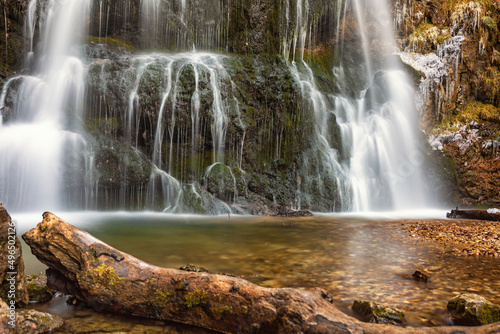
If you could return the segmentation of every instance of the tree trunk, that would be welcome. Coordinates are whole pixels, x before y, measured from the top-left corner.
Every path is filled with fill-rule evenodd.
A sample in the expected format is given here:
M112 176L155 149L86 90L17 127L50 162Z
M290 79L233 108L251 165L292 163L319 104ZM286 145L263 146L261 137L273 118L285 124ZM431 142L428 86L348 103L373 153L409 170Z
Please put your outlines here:
M452 211L446 214L447 218L460 219L470 219L481 220L496 221L500 221L500 214L498 213L490 213L489 214L487 210L460 210L459 211L458 206L456 210L450 210Z
M36 257L50 268L47 273L49 287L71 295L99 311L115 312L183 323L227 333L439 333L451 333L459 329L450 327L419 329L407 329L386 325L376 325L360 322L341 312L329 302L331 296L323 290L302 291L293 289L274 289L261 287L239 278L200 272L189 272L152 266L107 245L83 231L64 222L51 213L44 213L42 222L35 228L25 233L23 237ZM500 330L500 325L491 325L477 330L461 329L471 333L486 333Z

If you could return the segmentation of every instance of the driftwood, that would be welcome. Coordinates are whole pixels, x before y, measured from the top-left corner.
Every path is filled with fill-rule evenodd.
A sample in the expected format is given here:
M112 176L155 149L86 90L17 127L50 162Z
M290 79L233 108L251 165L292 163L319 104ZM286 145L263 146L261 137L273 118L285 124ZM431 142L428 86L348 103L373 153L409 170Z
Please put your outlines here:
M478 328L450 327L416 329L363 323L339 311L331 302L331 296L323 290L302 291L294 289L281 289L263 288L239 278L200 272L191 272L152 266L107 245L85 232L66 223L50 213L44 213L42 222L35 228L22 235L37 258L49 267L47 274L49 287L71 295L97 310L141 316L184 323L227 333L414 333L451 333L460 330L466 333L499 333L500 323Z
M489 214L487 210L459 210L458 207L455 210L451 210L451 212L448 212L446 216L449 218L470 219L481 220L496 221L500 221L500 214L498 213L490 213Z

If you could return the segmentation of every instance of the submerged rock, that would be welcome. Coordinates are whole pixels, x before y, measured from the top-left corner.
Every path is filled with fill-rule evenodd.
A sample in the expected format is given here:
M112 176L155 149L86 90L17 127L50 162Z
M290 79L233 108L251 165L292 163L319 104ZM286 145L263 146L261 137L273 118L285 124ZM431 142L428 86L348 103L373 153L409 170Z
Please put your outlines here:
M288 207L282 206L278 208L278 213L273 215L273 216L280 217L310 217L314 215L308 210L293 210Z
M404 324L405 320L405 315L400 309L393 308L380 304L370 301L365 301L355 300L353 304L352 309L355 313L361 317L363 321L367 322L376 323L381 323L395 325L400 326Z
M0 240L0 259L0 295L10 306L10 301L15 302L16 307L25 307L29 302L28 293L26 287L26 280L24 272L24 265L20 240L17 237L15 224L6 210L0 202L0 236L3 236Z
M476 326L484 325L500 321L500 306L494 304L485 298L475 294L461 294L449 300L447 307L450 313L451 318L455 325Z
M425 282L430 282L430 277L418 270L414 272L411 277L412 278L415 280Z

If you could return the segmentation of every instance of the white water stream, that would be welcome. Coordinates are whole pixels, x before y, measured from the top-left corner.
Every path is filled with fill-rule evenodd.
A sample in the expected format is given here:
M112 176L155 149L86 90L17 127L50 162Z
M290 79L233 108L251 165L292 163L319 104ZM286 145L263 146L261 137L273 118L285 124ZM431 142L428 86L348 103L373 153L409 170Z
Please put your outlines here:
M4 91L0 104L0 108L5 109L5 94L10 85L18 85L17 101L14 102L15 110L4 110L4 114L11 118L7 124L0 124L0 198L11 210L56 209L62 203L61 192L62 185L60 181L64 174L72 172L64 167L65 150L85 146L85 141L78 133L82 109L84 86L84 69L75 48L79 43L79 36L68 32L75 31L83 32L85 16L89 9L90 1L86 0L57 1L51 0L46 3L44 13L38 20L43 48L37 58L35 75L29 76L20 76L9 81L4 87ZM29 37L33 39L33 31L36 20L34 13L35 3L29 4ZM34 51L30 42L30 53Z
M346 53L343 38L337 41L336 50L340 62L333 68L338 84L339 91L329 95L319 92L311 70L303 56L307 38L303 35L307 28L297 28L292 42L301 50L300 56L294 55L290 67L300 85L304 98L309 100L314 111L316 146L312 151L319 156L321 166L316 177L319 177L323 186L319 191L328 191L325 178L334 179L337 185L335 197L341 199L340 203L334 201L331 208L335 211L405 210L427 207L431 202L430 196L425 187L425 182L422 170L425 162L425 150L420 149L418 143L419 134L417 113L412 88L405 74L391 58L391 51L384 50L387 54L381 55L372 50L373 38L373 29L379 34L375 36L377 42L390 47L394 45L392 22L386 0L343 0L338 3L337 30L337 37L343 34L343 25L348 18L357 22L359 41L357 45L364 61L355 65L363 70L349 68L351 54ZM330 142L331 131L327 124L334 114L341 130L342 144L341 149L335 148ZM356 80L365 85L353 98L345 89L346 73L357 73ZM297 8L297 27L308 27L308 18L304 13L308 4L307 1ZM383 65L374 66L377 57L386 57ZM299 186L304 191L304 180ZM288 57L288 50L284 49L285 57Z

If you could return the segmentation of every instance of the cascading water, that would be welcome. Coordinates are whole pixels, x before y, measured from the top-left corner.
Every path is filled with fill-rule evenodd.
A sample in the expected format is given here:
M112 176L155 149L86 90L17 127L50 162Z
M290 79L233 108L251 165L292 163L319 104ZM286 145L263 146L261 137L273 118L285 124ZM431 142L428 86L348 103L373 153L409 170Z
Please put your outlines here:
M157 0L143 0L141 3L141 16L140 21L141 43L147 49L169 48L170 50L187 51L193 49L213 50L219 48L226 48L228 36L229 18L229 2L225 0L222 1L218 0L191 1L181 0L163 1Z
M157 123L151 126L154 130L150 160L154 166L150 176L146 207L154 203L156 197L165 198L164 202L159 206L171 211L176 209L182 189L181 183L199 182L203 176L203 169L214 163L225 163L226 132L230 117L238 112L237 101L233 94L233 84L222 64L224 56L205 53L181 53L179 54L152 54L136 56L131 59L122 59L128 66L127 71L131 76L131 80L122 80L120 72L113 72L111 62L97 61L89 64L89 86L100 88L88 94L91 100L99 100L91 108L91 113L87 116L99 123L103 123L116 117L115 113L106 103L107 92L118 89L124 96L128 96L128 112L123 116L121 123L126 125L124 130L125 140L134 147L138 147L138 139L144 131L145 118L149 117L157 119ZM209 129L212 140L211 152L205 151L205 144L199 143L201 131L205 135ZM201 99L211 101L210 108L205 104L201 107ZM157 98L158 103L152 103L151 89ZM206 161L207 154L211 154L211 159ZM163 196L156 196L159 192ZM171 176L176 175L177 179Z
M386 1L374 0L338 1L336 34L337 42L335 49L337 62L333 68L338 84L336 93L326 96L318 90L311 70L303 58L294 56L291 68L301 86L304 97L308 101L314 113L316 142L315 147L305 155L304 164L307 174L299 178L302 192L335 192L331 208L336 211L358 211L419 208L427 206L422 169L424 162L424 151L419 149L417 143L418 133L417 120L412 89L405 75L390 55L394 45L391 21ZM331 143L334 131L327 125L335 117L340 129L342 146L337 148ZM357 29L357 36L353 45L345 46L346 21L351 25L355 22ZM307 2L297 4L297 27L307 27L307 15L303 15ZM300 49L304 51L306 39L303 35L307 28L297 28L293 43L298 43ZM384 46L376 49L388 54L376 54L372 48L373 40ZM289 53L285 47L285 58ZM347 82L354 83L349 88Z
M366 31L360 31L360 37L363 48L364 65L367 76L365 80L366 89L362 90L354 99L341 94L336 96L336 113L341 126L345 145L349 145L350 152L350 180L352 187L353 210L358 211L381 209L402 209L424 207L425 203L422 174L423 154L418 148L417 143L418 134L416 113L412 91L404 74L395 64L391 63L391 58L386 56L384 63L376 72L372 67L371 53L368 47ZM378 32L380 43L386 43L389 47L394 44L392 40L392 29L385 1L370 1L366 4L356 0L353 4L357 22L372 22L372 31ZM365 19L366 15L374 16ZM365 28L358 23L360 29ZM340 55L341 60L346 55ZM366 10L363 15L362 9Z
M88 13L89 1L85 0L59 1L46 1L43 13L38 19L40 34L44 46L37 57L36 74L32 76L20 76L12 79L4 86L0 106L4 111L5 121L0 126L0 197L4 203L14 210L27 210L56 209L61 203L62 179L75 177L65 163L64 155L74 147L84 147L86 143L83 137L78 133L79 119L81 118L84 86L84 74L83 65L78 56L78 49L73 48L78 45L78 40L71 31L83 31L84 16ZM9 89L18 89L17 99L12 104L14 108L6 111L6 96ZM33 28L35 24L34 9L36 4L30 3L29 38L33 38Z
M244 4L221 1L207 2L176 0L168 1L144 0L139 3L81 0L33 1L29 5L25 31L29 39L27 66L34 74L12 78L4 85L0 101L2 116L0 127L0 199L13 210L82 209L149 209L177 212L228 213L235 209L225 203L254 201L248 194L250 187L262 197L296 208L311 207L319 211L360 211L423 206L422 155L416 144L418 133L412 93L404 75L386 54L378 54L375 49L392 50L392 31L386 1L351 0L332 2L309 0L280 0L279 27L282 53L287 61L279 60L286 75L260 68L259 57L252 56L242 61L232 59L238 57L196 51L230 49L230 27L243 11ZM337 24L331 28L336 44L327 51L334 53L334 66L327 71L336 86L325 87L309 61L314 54L321 16L331 15ZM246 92L242 85L251 67L255 81L264 82L272 79L287 77L273 102L269 102L267 92ZM295 199L281 188L267 194L257 175L261 172L276 176L269 164L280 167L279 177L296 189ZM302 97L297 114L283 109L288 100L294 101L296 93ZM235 34L243 50L250 50L257 39ZM286 156L288 142L297 143L302 149L294 159ZM183 53L135 53L134 46L143 50L164 49ZM295 133L306 136L300 143L290 139L292 125L301 129ZM88 30L87 43L78 43ZM383 46L374 48L374 40ZM246 145L257 151L249 153Z

